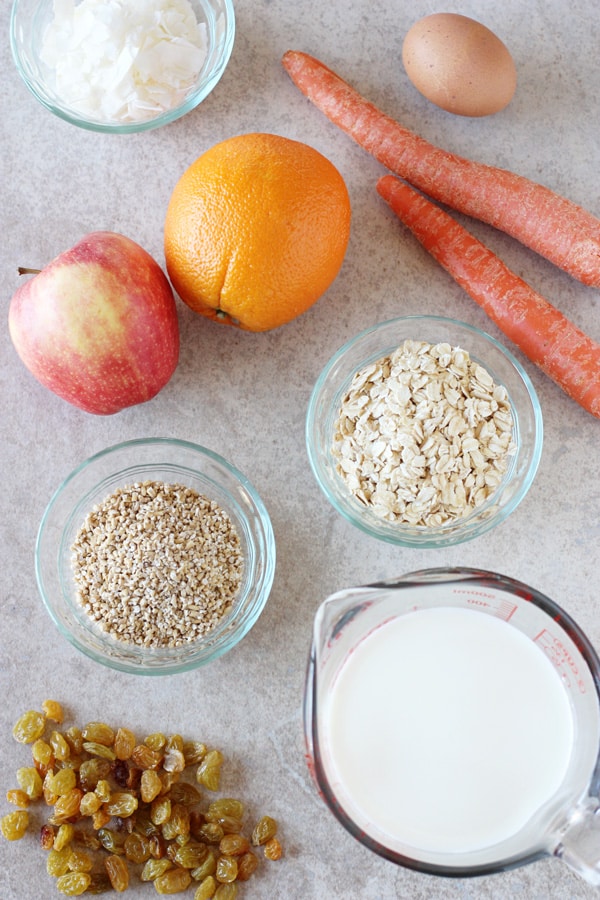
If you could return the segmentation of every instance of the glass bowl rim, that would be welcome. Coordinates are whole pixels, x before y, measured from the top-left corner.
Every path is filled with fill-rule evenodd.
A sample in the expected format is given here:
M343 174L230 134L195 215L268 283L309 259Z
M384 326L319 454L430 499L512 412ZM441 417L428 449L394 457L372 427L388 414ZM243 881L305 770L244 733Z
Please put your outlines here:
M166 676L193 670L215 660L237 645L256 623L268 601L274 580L276 564L276 544L271 520L263 500L250 480L240 470L221 455L197 443L177 438L148 437L125 440L109 446L91 455L76 465L53 492L45 508L37 531L34 553L35 575L39 593L46 610L59 632L73 646L90 659L111 669L135 675L154 676ZM52 513L64 491L80 476L94 464L116 453L133 449L137 446L164 448L173 447L182 449L207 459L233 477L249 496L260 524L261 542L265 551L262 560L262 572L256 598L244 618L242 627L224 628L215 646L203 655L201 646L196 653L179 663L175 661L162 665L154 666L110 656L89 646L61 622L54 608L55 604L49 595L42 572L41 549Z
M305 422L305 443L310 466L320 490L335 510L354 526L373 538L398 546L427 549L455 546L486 533L509 516L525 497L535 477L541 458L543 447L543 419L539 399L532 381L523 366L510 350L488 332L461 320L446 316L413 314L388 319L367 327L344 342L325 364L317 378L309 399ZM490 344L510 365L525 389L531 408L530 412L534 430L535 440L526 474L520 487L498 513L474 522L475 517L483 508L473 510L464 520L465 528L457 527L457 521L433 530L424 528L418 532L414 528L388 523L382 519L381 528L375 523L364 520L359 508L349 501L342 503L332 490L333 479L329 477L331 467L322 465L320 456L329 456L329 450L320 453L315 439L318 419L317 413L320 399L330 376L350 351L374 335L409 323L424 323L428 325L456 328ZM344 380L347 385L353 375L366 361L358 363ZM384 346L381 351L382 356L387 352Z

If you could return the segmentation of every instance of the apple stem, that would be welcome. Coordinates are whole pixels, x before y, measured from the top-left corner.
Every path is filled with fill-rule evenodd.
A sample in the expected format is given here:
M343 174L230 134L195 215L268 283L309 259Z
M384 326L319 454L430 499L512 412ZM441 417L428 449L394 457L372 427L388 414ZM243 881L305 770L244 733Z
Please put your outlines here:
M18 271L17 269L19 275L30 274L38 274L41 270L36 268L20 267L18 267Z

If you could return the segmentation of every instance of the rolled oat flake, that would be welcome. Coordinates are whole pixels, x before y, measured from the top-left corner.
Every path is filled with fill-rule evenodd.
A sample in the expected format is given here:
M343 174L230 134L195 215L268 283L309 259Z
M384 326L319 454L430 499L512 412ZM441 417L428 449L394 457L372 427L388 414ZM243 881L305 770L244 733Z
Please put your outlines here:
M464 350L445 343L432 344L422 341L406 340L397 350L358 371L342 401L335 424L332 450L339 476L359 502L387 521L419 527L438 527L467 515L490 498L500 485L514 450L512 409L506 388L495 383L490 373Z

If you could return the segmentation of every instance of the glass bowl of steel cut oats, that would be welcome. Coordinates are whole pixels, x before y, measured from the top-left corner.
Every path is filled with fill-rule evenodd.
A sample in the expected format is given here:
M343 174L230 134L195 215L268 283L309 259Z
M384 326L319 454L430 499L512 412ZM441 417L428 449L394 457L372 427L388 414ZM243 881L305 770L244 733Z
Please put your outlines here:
M306 438L309 461L320 488L337 511L369 535L394 544L425 548L450 546L477 537L506 519L523 499L532 484L542 452L543 426L539 402L529 377L515 357L491 336L463 322L441 317L409 316L377 324L346 343L325 366L313 389L307 412Z
M59 630L76 647L95 661L125 672L162 675L185 671L205 664L233 648L253 626L264 608L273 583L276 555L274 537L269 515L254 487L244 475L216 453L192 443L172 439L156 438L129 441L109 448L87 459L67 477L50 501L40 524L35 551L36 575L43 602Z

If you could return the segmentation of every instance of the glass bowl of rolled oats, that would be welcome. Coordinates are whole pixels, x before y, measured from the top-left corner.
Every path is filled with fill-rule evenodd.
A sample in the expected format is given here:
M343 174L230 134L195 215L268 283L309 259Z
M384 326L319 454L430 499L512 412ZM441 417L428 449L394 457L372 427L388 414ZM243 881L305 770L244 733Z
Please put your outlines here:
M450 546L475 538L505 520L522 501L535 477L542 451L543 427L540 405L532 382L518 360L497 340L473 326L448 318L432 316L409 316L377 324L346 343L328 362L315 384L307 410L306 439L309 461L319 486L334 508L353 524L373 537L398 545L426 548Z
M96 661L124 672L163 675L190 670L215 659L235 646L254 625L268 599L274 576L276 553L270 517L257 491L246 477L218 454L195 444L175 439L152 438L127 441L104 450L83 462L62 483L49 502L39 527L35 553L36 575L41 596L59 631L77 648Z

